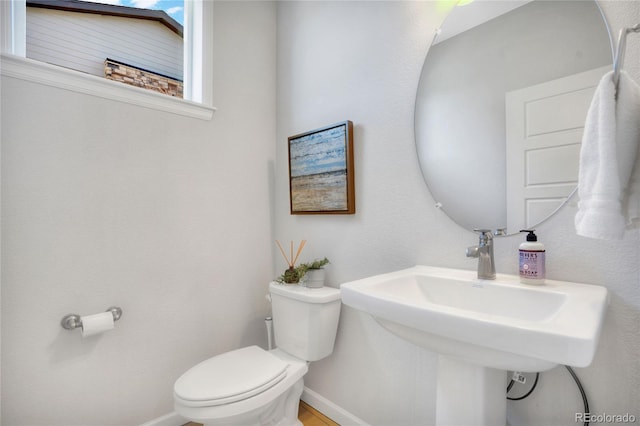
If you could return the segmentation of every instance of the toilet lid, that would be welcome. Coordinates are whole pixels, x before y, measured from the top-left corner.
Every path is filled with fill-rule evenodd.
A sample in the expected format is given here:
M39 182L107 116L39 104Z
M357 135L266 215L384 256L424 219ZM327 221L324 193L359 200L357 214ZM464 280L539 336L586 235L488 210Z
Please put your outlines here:
M201 402L207 405L217 405L226 404L244 399L265 391L283 379L286 375L287 363L270 353L256 346L251 346L229 352L213 357L198 364L190 369L177 380L174 386L174 392L180 398L186 401Z

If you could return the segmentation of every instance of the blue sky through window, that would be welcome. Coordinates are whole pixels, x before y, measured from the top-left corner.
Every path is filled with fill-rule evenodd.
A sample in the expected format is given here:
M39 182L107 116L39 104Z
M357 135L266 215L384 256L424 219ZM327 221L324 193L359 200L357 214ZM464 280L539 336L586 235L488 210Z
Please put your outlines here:
M97 3L109 4L147 9L159 10L163 10L170 16L182 25L184 25L184 0L84 0L87 1L91 1Z

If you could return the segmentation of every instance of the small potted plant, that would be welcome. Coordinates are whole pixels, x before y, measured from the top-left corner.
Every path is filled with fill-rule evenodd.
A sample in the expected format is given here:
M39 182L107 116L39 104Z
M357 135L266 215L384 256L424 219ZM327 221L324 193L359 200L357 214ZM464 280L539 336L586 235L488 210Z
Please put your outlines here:
M325 271L324 266L331 262L326 257L325 258L308 263L303 263L298 266L297 269L302 272L301 277L301 285L311 288L319 288L324 286L325 278Z

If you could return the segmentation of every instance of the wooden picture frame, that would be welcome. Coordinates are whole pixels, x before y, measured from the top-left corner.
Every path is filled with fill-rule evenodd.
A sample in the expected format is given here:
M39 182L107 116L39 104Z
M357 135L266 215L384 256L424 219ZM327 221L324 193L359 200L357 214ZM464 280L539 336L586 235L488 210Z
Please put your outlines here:
M355 203L353 144L353 122L345 121L288 138L289 160L290 204L290 214L355 214Z

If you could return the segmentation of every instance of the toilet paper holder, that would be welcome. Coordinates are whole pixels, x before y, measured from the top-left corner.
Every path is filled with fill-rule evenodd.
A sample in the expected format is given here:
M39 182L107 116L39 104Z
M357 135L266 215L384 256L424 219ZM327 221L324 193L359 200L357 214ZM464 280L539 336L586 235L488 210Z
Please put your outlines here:
M61 323L62 327L68 330L72 330L76 328L82 327L82 323L81 316L76 314L68 314L62 318ZM105 312L110 312L113 316L114 322L120 319L122 315L122 308L113 306L108 308Z

